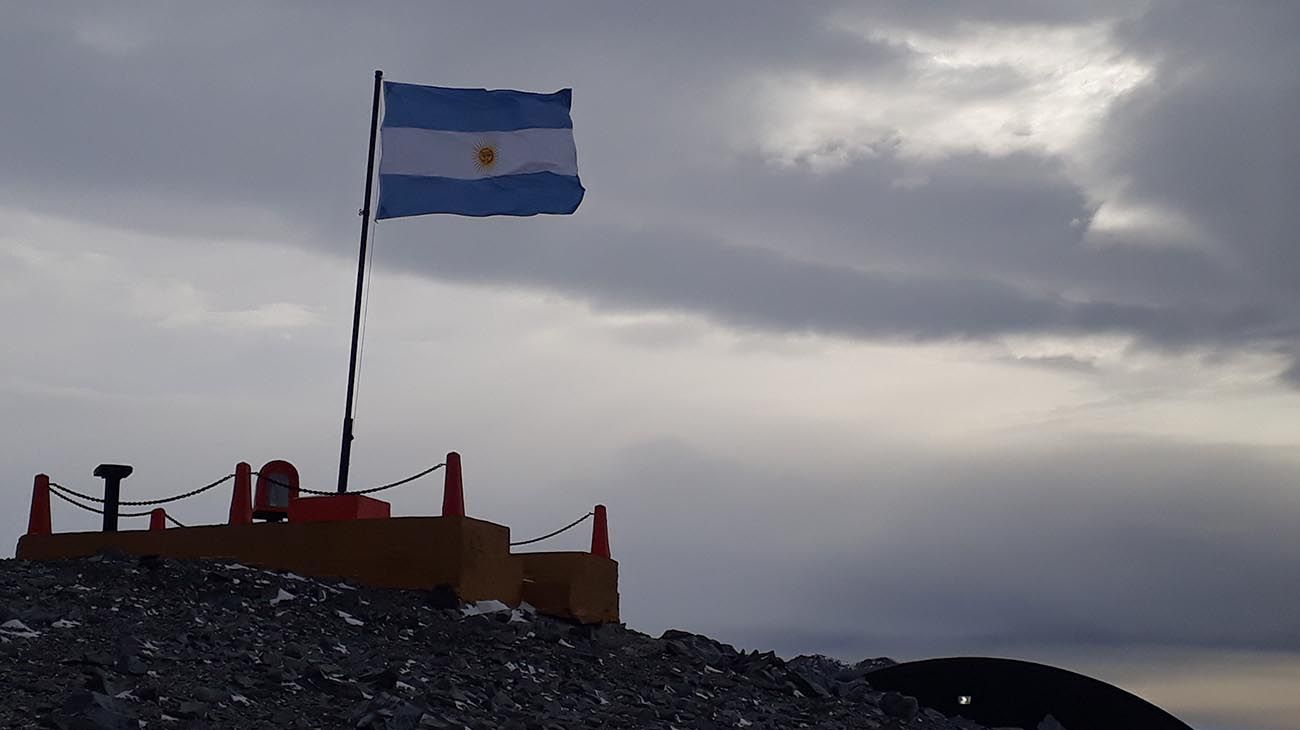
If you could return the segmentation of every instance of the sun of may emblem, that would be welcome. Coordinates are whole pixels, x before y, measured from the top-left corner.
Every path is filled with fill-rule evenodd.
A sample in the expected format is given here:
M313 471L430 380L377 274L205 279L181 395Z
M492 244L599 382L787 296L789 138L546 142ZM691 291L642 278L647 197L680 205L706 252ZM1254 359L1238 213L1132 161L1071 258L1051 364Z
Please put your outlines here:
M497 158L497 152L494 146L488 143L481 143L476 146L476 156L475 161L477 168L481 171L487 171L493 167Z

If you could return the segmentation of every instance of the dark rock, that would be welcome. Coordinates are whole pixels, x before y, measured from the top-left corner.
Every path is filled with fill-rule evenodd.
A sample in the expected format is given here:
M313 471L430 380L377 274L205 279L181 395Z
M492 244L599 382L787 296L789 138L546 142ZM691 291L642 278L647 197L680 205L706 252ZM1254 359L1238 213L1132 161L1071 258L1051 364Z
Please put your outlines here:
M145 702L152 702L157 700L159 696L159 691L157 687L152 684L145 683L138 686L132 689L131 693L138 699Z
M86 672L87 677L85 683L86 689L106 695L111 697L129 689L129 685L122 681L116 680L106 671L99 667L87 667Z
M86 691L79 691L71 694L66 698L62 706L62 716L58 721L59 726L79 730L134 730L139 727L139 722L131 716L125 704L101 693Z
M205 716L209 710L209 706L206 702L190 701L183 701L178 706L176 712L180 717L189 718L200 718Z
M201 686L194 689L193 694L195 698L205 703L214 704L227 700L228 694L205 686Z
M669 630L658 640L619 625L578 625L531 614L513 623L509 611L465 619L451 591L409 592L346 587L333 581L292 577L217 561L101 559L97 561L0 561L0 613L29 621L38 595L41 615L79 620L80 626L39 626L40 636L0 645L0 727L49 726L120 730L147 720L150 728L368 728L386 730L476 728L535 730L659 727L693 728L979 730L968 722L918 710L913 698L877 693L869 687L869 673L879 660L848 665L821 657L780 658L773 653L744 652L699 634ZM282 587L296 598L270 606ZM339 611L366 622L363 627L346 623Z
M916 698L893 692L885 692L881 699L880 708L887 716L907 721L911 720L917 716L918 710L918 704Z
M400 674L397 670L390 666L376 671L369 672L360 676L359 680L364 683L376 687L389 690L393 689L400 678Z

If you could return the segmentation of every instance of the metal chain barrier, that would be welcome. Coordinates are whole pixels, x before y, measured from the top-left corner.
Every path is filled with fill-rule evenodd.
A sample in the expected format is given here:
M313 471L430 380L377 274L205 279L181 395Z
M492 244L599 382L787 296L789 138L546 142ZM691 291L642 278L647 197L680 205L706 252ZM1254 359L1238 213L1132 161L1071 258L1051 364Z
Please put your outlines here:
M375 493L406 484L429 474L447 465L444 463L439 463L409 477L394 482L371 488L355 491L350 490L345 494L364 495ZM337 495L338 491L321 491L309 489L300 486L296 490L301 493L320 496L332 496ZM267 481L276 486L287 488L292 487L267 476ZM260 476L259 472L253 470L252 474Z
M508 544L512 547L526 545L549 539L565 532L580 524L589 518L594 516L595 512L589 512L568 525L555 531L539 537L526 540L511 542Z
M177 501L205 492L233 478L235 474L231 473L218 480L206 485L182 494L162 499L137 501L119 500L118 504L124 506L142 506L159 505ZM103 503L105 499L85 494L51 481L50 486L63 490L69 494L82 499L97 503Z
M63 491L82 496L77 493L53 482L50 482L50 492L59 498L68 503L87 511L103 515L103 510L77 501ZM141 517L150 515L152 511L145 511L141 512L119 512L118 517ZM170 515L163 512L166 519L174 524L178 527L187 527Z
M105 514L102 509L78 501L73 497L102 505L105 499L80 492L52 481L49 484L51 493L68 503L90 512ZM122 506L147 506L167 504L195 496L214 488L234 478L235 474L231 473L213 482L193 490L174 496L162 499L130 501L126 500L119 500L118 504ZM348 492L348 494L365 495L382 491L406 484L446 466L446 463L439 463L415 474L394 482L362 490ZM589 513L566 527L545 536L531 540L510 544L515 545L528 544L553 537L575 526L594 514ZM336 491L321 491L298 487L297 491L306 494L324 496L334 496ZM119 512L118 517L133 517L148 516L150 511L142 512ZM290 486L267 476L266 481L277 486L288 488ZM167 520L179 527L186 527L172 516L164 513ZM251 475L260 476L260 472L252 470Z

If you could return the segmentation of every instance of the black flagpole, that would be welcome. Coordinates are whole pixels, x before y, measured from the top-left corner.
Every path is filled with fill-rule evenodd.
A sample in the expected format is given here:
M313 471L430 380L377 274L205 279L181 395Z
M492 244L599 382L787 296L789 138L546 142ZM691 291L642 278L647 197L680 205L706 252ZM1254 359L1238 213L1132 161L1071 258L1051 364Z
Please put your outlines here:
M345 414L343 422L342 438L337 488L338 494L346 493L350 462L351 443L353 439L353 404L358 352L358 342L368 238L371 216L371 204L375 155L382 76L382 70L375 70L370 131L363 207L360 212L362 218L358 267L352 331Z

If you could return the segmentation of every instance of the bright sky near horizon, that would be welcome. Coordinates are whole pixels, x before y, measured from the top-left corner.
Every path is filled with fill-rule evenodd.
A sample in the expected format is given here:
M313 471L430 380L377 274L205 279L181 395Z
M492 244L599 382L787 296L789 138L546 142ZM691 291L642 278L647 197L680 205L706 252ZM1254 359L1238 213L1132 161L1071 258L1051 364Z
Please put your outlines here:
M1047 661L1121 684L1204 730L1292 730L1300 711L1300 427L1293 415L1300 403L1300 205L1300 5L1287 3L1111 2L735 2L711 3L173 4L15 4L0 16L0 303L8 313L0 327L0 492L15 506L0 517L11 556L35 472L90 490L98 462L132 463L131 495L171 495L228 473L237 461L293 460L308 485L333 485L342 409L372 70L400 82L549 91L571 86L579 168L588 195L574 216L523 219L410 218L378 224L353 457L355 484L396 480L460 450L470 514L510 525L518 538L548 532L602 501L609 506L626 621L645 631L687 627L745 647L859 658L986 654ZM394 511L430 514L438 506L437 479L395 492ZM183 521L220 520L225 496L211 493L174 510ZM56 529L93 528L94 521L55 505Z

